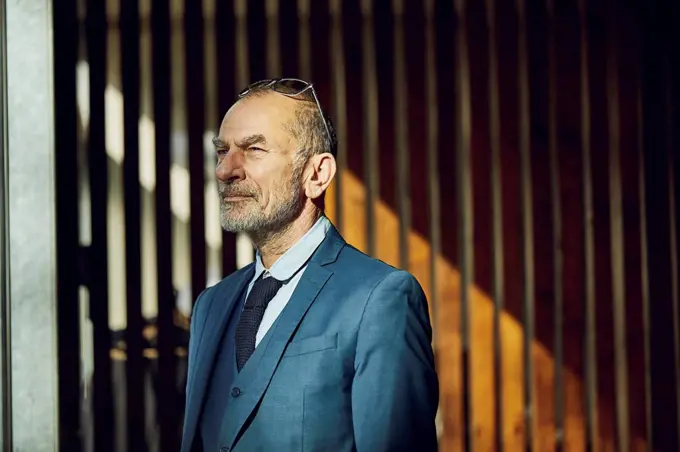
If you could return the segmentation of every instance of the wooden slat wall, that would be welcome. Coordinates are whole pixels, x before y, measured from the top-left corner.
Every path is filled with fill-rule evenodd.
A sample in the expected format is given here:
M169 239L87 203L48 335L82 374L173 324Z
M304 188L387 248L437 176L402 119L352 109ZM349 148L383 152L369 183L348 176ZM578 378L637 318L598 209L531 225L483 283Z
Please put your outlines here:
M188 1L150 0L151 54L151 64L140 64L140 2L125 0L110 27L120 27L120 55L107 55L107 1L87 0L84 41L89 79L86 167L76 168L75 151L59 153L59 210L61 395L71 398L80 391L74 380L80 369L70 350L85 338L78 334L77 286L87 286L94 332L93 357L94 450L178 450L183 412L189 307L205 287L214 264L227 276L237 268L237 235L221 233L221 262L215 263L219 250L209 236L215 211L205 194L212 163L205 160L204 136L215 131L239 90L255 80L278 76L312 79L322 104L335 123L339 139L338 174L326 198L326 213L353 246L417 276L429 299L441 396L437 419L440 450L677 450L680 427L680 318L678 312L680 160L678 129L678 51L669 37L679 8L668 0L622 3L611 0L423 0L218 0ZM75 2L65 2L55 42L55 93L62 106L56 138L59 147L75 149L77 124L75 77ZM113 259L106 227L119 220L124 226L124 289L110 292L109 275ZM147 230L154 230L157 318L143 317L145 275L155 274L142 266ZM139 182L144 175L141 119L153 123L155 180L152 190ZM91 209L80 212L75 204L77 171L88 172ZM124 339L113 346L108 314L126 308ZM70 450L79 450L78 423L69 418L62 423L62 445ZM91 215L92 245L78 250L77 215ZM122 137L123 159L110 158L104 133ZM152 79L152 115L142 109L143 76ZM122 123L111 122L108 98L122 97ZM111 196L123 199L124 216L106 208ZM172 53L172 35L182 37L184 52ZM74 406L61 404L61 417L78 416ZM139 200L153 199L152 226L142 213L151 204ZM109 74L117 68L120 57L121 86ZM183 17L171 21L171 9L181 6ZM79 252L81 266L74 265L67 252ZM182 284L176 269L189 271L185 288ZM171 75L180 69L181 84L171 85ZM178 204L190 215L179 221Z

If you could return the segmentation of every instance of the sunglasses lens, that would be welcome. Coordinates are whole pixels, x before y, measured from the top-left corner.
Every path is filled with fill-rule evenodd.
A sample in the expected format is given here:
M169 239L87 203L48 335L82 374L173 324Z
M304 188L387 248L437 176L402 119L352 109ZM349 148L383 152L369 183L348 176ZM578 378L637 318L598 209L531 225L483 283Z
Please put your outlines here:
M281 79L275 83L273 87L276 91L289 95L296 95L301 93L309 88L310 84L302 80L296 79Z

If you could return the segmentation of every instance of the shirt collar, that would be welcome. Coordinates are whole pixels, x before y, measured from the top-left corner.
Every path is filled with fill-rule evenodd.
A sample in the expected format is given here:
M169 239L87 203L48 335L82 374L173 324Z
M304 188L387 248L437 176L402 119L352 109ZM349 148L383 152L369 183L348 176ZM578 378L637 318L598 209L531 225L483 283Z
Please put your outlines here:
M308 232L294 245L280 257L277 260L268 271L270 275L280 281L285 282L294 276L307 262L324 239L331 225L330 221L325 216L321 216ZM259 251L256 252L254 282L258 279L266 269L262 261Z

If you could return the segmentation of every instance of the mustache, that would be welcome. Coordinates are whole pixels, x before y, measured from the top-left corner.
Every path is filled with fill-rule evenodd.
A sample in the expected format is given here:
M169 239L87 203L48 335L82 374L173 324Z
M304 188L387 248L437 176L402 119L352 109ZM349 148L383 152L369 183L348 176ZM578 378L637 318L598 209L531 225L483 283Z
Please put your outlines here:
M253 190L246 187L239 187L234 185L221 183L218 186L218 192L221 198L234 197L257 197L257 192Z

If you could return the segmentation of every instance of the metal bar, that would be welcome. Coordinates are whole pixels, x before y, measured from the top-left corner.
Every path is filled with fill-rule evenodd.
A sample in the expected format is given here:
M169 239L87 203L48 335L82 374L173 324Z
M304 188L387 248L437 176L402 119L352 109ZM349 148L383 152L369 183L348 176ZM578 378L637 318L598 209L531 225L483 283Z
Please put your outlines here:
M610 223L613 306L616 409L616 450L629 450L629 413L626 340L624 253L623 214L620 153L620 139L619 92L617 26L615 10L609 10L607 59L606 65L608 112L609 160ZM616 6L610 2L608 6L612 9Z
M373 0L361 0L361 6L363 22L362 31L362 41L363 97L364 115L366 127L364 133L364 180L367 187L366 196L366 231L368 253L374 256L377 250L376 239L376 208L379 197L379 187L380 175L378 161L379 150L378 131L378 87L376 61Z
M392 6L394 21L393 51L394 55L394 97L395 101L394 118L394 124L396 155L396 170L395 187L397 199L397 209L399 217L399 247L400 267L405 269L409 267L409 243L408 238L411 227L411 198L408 145L409 136L407 114L407 97L404 93L408 92L407 88L404 33L404 0L392 0Z
M170 17L169 2L165 0L153 0L151 13L152 35L153 105L155 129L155 158L156 180L155 196L158 312L157 322L158 374L162 376L175 375L177 362L174 352L176 341L174 334L173 314L175 307L172 280L172 267L173 255L170 173L171 126L170 31ZM174 403L176 390L173 378L159 378L156 400L160 442L159 450L179 450L179 407Z
M218 0L216 4L215 22L216 26L216 47L219 51L219 57L216 56L218 89L218 116L219 122L235 100L238 92L244 86L237 86L236 65L234 64L236 57L234 0ZM226 276L237 270L236 251L236 234L230 232L222 231L222 275Z
M127 445L129 450L141 451L146 450L144 429L144 361L142 356L143 342L142 331L144 324L141 305L141 206L139 172L140 59L139 0L127 0L121 3L120 23L122 52L122 92L125 100L123 105L124 111L123 123L124 131L124 162L125 246L126 265L125 263L127 329L125 336L127 358L125 364L126 375Z
M0 339L0 449L4 452L11 452L13 448L12 423L12 399L11 347L11 322L9 248L9 155L8 141L7 68L7 33L6 6L4 0L0 0ZM60 413L62 409L60 404Z
M496 429L495 446L497 452L503 452L503 401L502 366L501 353L502 349L501 326L501 318L504 306L503 249L502 192L501 169L500 95L499 90L499 71L497 41L497 32L495 0L486 0L486 14L488 47L489 119L489 125L491 156L491 168L492 244L493 256L492 291L494 302L493 331L493 348L494 358L493 362L495 402L494 412Z
M441 196L439 190L440 185L438 169L438 107L435 45L434 14L434 0L425 0L426 28L426 76L427 122L427 159L428 199L430 250L430 300L433 331L433 346L436 353L437 349L437 317L439 298L437 289L438 285L437 261L441 253L441 229L440 200Z
M534 369L532 355L532 346L534 339L534 319L535 315L534 296L534 270L532 193L530 143L530 112L526 6L524 0L517 0L518 26L518 60L519 74L518 78L519 100L519 138L521 185L522 246L523 290L523 323L524 327L523 342L525 412L524 420L525 424L525 450L533 450L535 434L534 415Z
M205 182L204 177L205 169L203 139L203 135L205 128L205 98L204 79L203 30L202 1L186 0L185 5L185 26L186 96L189 162L190 186L190 206L191 280L192 300L195 301L206 286L205 198Z
M597 436L597 364L596 360L597 350L596 334L595 278L593 208L590 133L590 101L588 43L587 0L579 0L580 35L581 75L581 139L583 170L583 191L585 259L584 274L586 283L585 300L585 330L584 353L585 385L585 397L586 449L590 451L594 450Z
M466 13L466 0L455 0L455 8L458 24L456 36L457 56L456 67L457 149L457 172L456 177L458 182L459 262L461 277L461 317L463 392L464 446L465 450L474 450L472 391L474 387L472 383L472 372L470 354L471 348L470 321L472 285L474 281L473 240L473 227L471 165L470 151L471 129L470 73L468 55Z
M79 30L76 1L60 1L60 7L54 9L54 102L58 109L55 119L55 148L60 150L55 155L57 234L57 279L59 283L57 290L58 316L59 396L59 449L79 451L82 447L80 435L80 405L72 402L80 399L80 336L78 286L79 282L78 265L79 232L78 191L78 134L75 126L77 122L76 89L76 66L78 54ZM1 217L6 218L4 212L0 212Z
M557 65L555 28L556 24L554 0L547 0L548 26L548 40L549 114L549 146L551 181L551 194L553 229L554 275L554 314L553 318L554 326L553 352L554 362L554 391L555 447L557 451L562 451L564 447L564 379L563 371L564 365L564 296L563 287L564 273L563 266L561 197L558 144L557 81Z
M338 142L337 151L337 173L335 179L335 224L342 232L344 219L343 210L343 176L348 167L347 144L347 95L342 27L342 2L338 0L329 0L329 11L331 15L331 34L330 45L332 89L333 119Z
M112 450L114 442L113 437L113 407L110 357L111 337L108 319L108 264L107 241L108 218L107 210L108 170L108 159L105 140L105 94L107 67L107 45L106 41L107 25L105 2L101 0L88 0L86 21L87 51L90 79L90 118L88 140L89 170L91 183L92 215L91 267L90 304L90 313L93 324L94 354L93 399L94 419L94 450L104 452Z

